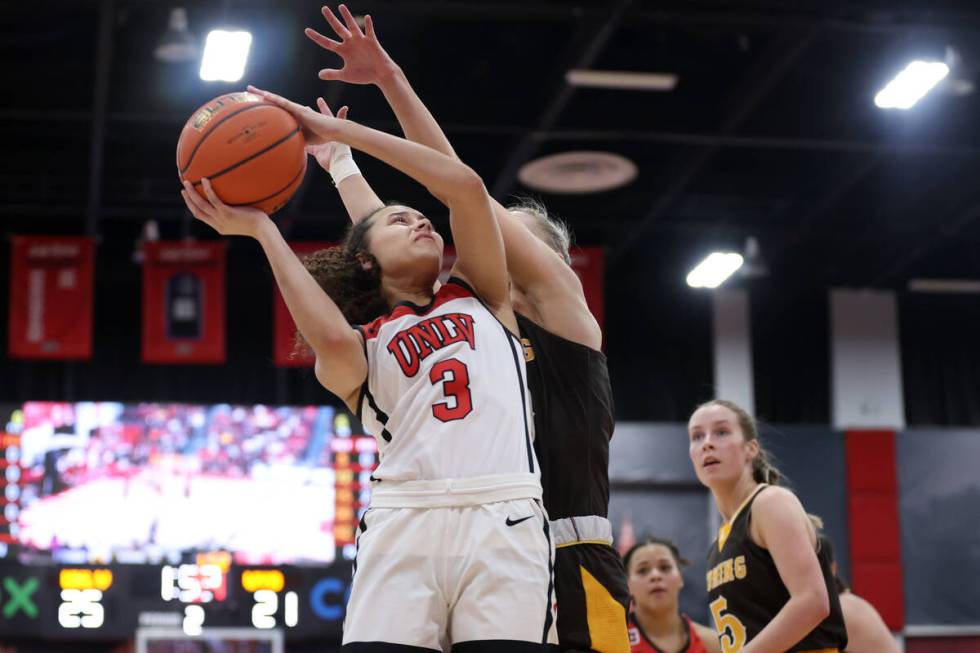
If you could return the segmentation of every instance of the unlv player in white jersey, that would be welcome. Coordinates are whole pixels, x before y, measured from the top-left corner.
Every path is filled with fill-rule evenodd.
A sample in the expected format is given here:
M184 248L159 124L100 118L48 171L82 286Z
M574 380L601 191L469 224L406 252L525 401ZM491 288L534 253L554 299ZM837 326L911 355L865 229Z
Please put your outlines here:
M441 267L443 240L423 215L405 206L383 207L353 227L340 248L319 252L301 264L267 215L255 209L225 206L204 180L205 200L188 184L182 194L193 214L223 234L252 236L260 243L303 339L316 355L316 378L357 413L376 436L382 451L370 508L360 522L353 585L344 626L343 650L362 652L457 651L519 653L544 650L554 638L551 569L553 553L547 518L540 505L541 487L532 447L525 369L509 294L503 246L483 181L466 165L435 150L297 105L251 86L249 90L294 114L310 143L338 141L382 160L422 183L448 206L458 257L451 282L432 293Z
M507 268L512 280L511 298L524 344L535 428L534 450L542 473L543 503L551 520L551 532L556 548L554 576L557 605L557 634L562 652L630 653L627 618L630 599L623 562L612 545L612 528L607 518L609 494L608 455L615 420L609 373L601 348L602 332L589 307L569 256L570 235L560 222L550 219L544 207L526 202L508 208L492 202L506 250ZM327 6L321 8L335 39L308 28L304 31L311 40L342 59L342 68L320 70L320 79L375 85L382 92L407 138L455 158L455 152L435 119L412 88L407 76L381 46L370 14L358 21L343 3L337 8L343 21ZM384 206L358 169L348 146L321 143L308 149L331 176L354 223ZM337 116L346 117L346 108L341 108Z

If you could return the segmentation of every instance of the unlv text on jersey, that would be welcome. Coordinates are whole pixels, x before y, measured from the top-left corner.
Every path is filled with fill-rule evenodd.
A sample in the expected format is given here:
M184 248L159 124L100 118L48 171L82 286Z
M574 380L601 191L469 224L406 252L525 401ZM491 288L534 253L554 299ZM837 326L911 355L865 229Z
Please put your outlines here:
M472 316L464 313L450 313L433 317L419 322L397 333L387 345L387 349L396 359L405 376L412 377L418 373L421 361L428 357L432 352L454 343L467 342L471 349L475 350L475 343Z

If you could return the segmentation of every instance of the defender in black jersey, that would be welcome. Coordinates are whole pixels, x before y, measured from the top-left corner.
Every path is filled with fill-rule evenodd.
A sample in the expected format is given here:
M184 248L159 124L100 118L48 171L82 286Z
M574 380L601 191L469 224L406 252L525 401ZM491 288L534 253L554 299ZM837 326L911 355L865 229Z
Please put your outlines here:
M689 452L698 479L710 490L724 522L708 554L707 586L710 612L724 653L737 653L748 643L758 639L760 648L771 651L806 651L829 653L842 650L848 641L826 553L819 551L816 532L799 500L785 488L771 487L779 481L779 472L772 466L758 436L755 420L743 409L728 400L713 400L699 406L688 421Z
M614 426L613 402L605 354L553 334L517 312L518 323L525 346L529 390L531 394L536 436L534 447L540 465L545 507L552 521L552 529L556 544L555 587L558 606L557 621L559 641L563 651L590 650L602 653L629 650L625 618L628 612L630 597L622 560L612 546L612 535L607 516L609 496L608 461L610 440Z
M757 496L770 486L762 483L753 493L711 546L707 558L707 582L710 611L723 642L727 640L737 647L724 650L737 651L743 642L748 642L755 638L789 600L790 595L778 572L771 554L754 542L749 532L753 504ZM847 641L842 612L831 569L831 562L825 549L821 547L816 552L829 597L830 614L814 629L788 651L835 651L843 649Z

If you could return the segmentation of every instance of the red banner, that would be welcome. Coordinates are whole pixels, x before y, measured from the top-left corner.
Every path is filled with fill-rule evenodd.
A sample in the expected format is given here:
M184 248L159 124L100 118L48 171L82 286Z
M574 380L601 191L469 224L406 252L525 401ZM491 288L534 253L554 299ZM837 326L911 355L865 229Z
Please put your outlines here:
M578 275L583 286L584 293L588 306L599 324L600 328L604 328L604 250L600 247L573 247L571 252L572 260L572 267Z
M315 360L311 352L299 350L295 347L296 327L277 285L274 289L274 335L274 365L281 367L312 367ZM289 244L295 253L301 257L306 254L326 248L333 247L336 243L322 242L298 242Z
M225 278L226 244L222 242L205 243L183 242L144 243L142 361L149 363L224 363L226 359L225 320L226 309Z
M13 358L58 359L91 359L92 353L94 240L88 237L14 236L12 242L9 327L9 355Z

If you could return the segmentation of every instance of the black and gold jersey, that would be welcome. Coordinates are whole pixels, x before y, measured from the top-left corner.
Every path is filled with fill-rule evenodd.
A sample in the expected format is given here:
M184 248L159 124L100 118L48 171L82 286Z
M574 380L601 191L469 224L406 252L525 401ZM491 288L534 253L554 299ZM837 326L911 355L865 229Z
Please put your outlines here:
M768 486L762 483L743 504L729 523L722 526L718 537L708 551L707 586L710 612L721 642L724 653L736 653L748 642L755 638L789 600L789 592L783 583L770 553L752 540L749 530L753 503L758 494ZM826 553L818 550L817 554L830 600L830 615L789 651L844 650L847 640L842 613Z
M544 504L551 520L580 516L607 516L609 497L609 444L614 428L613 402L605 354L551 333L521 314L516 315L524 348L535 430L534 448L541 470Z

